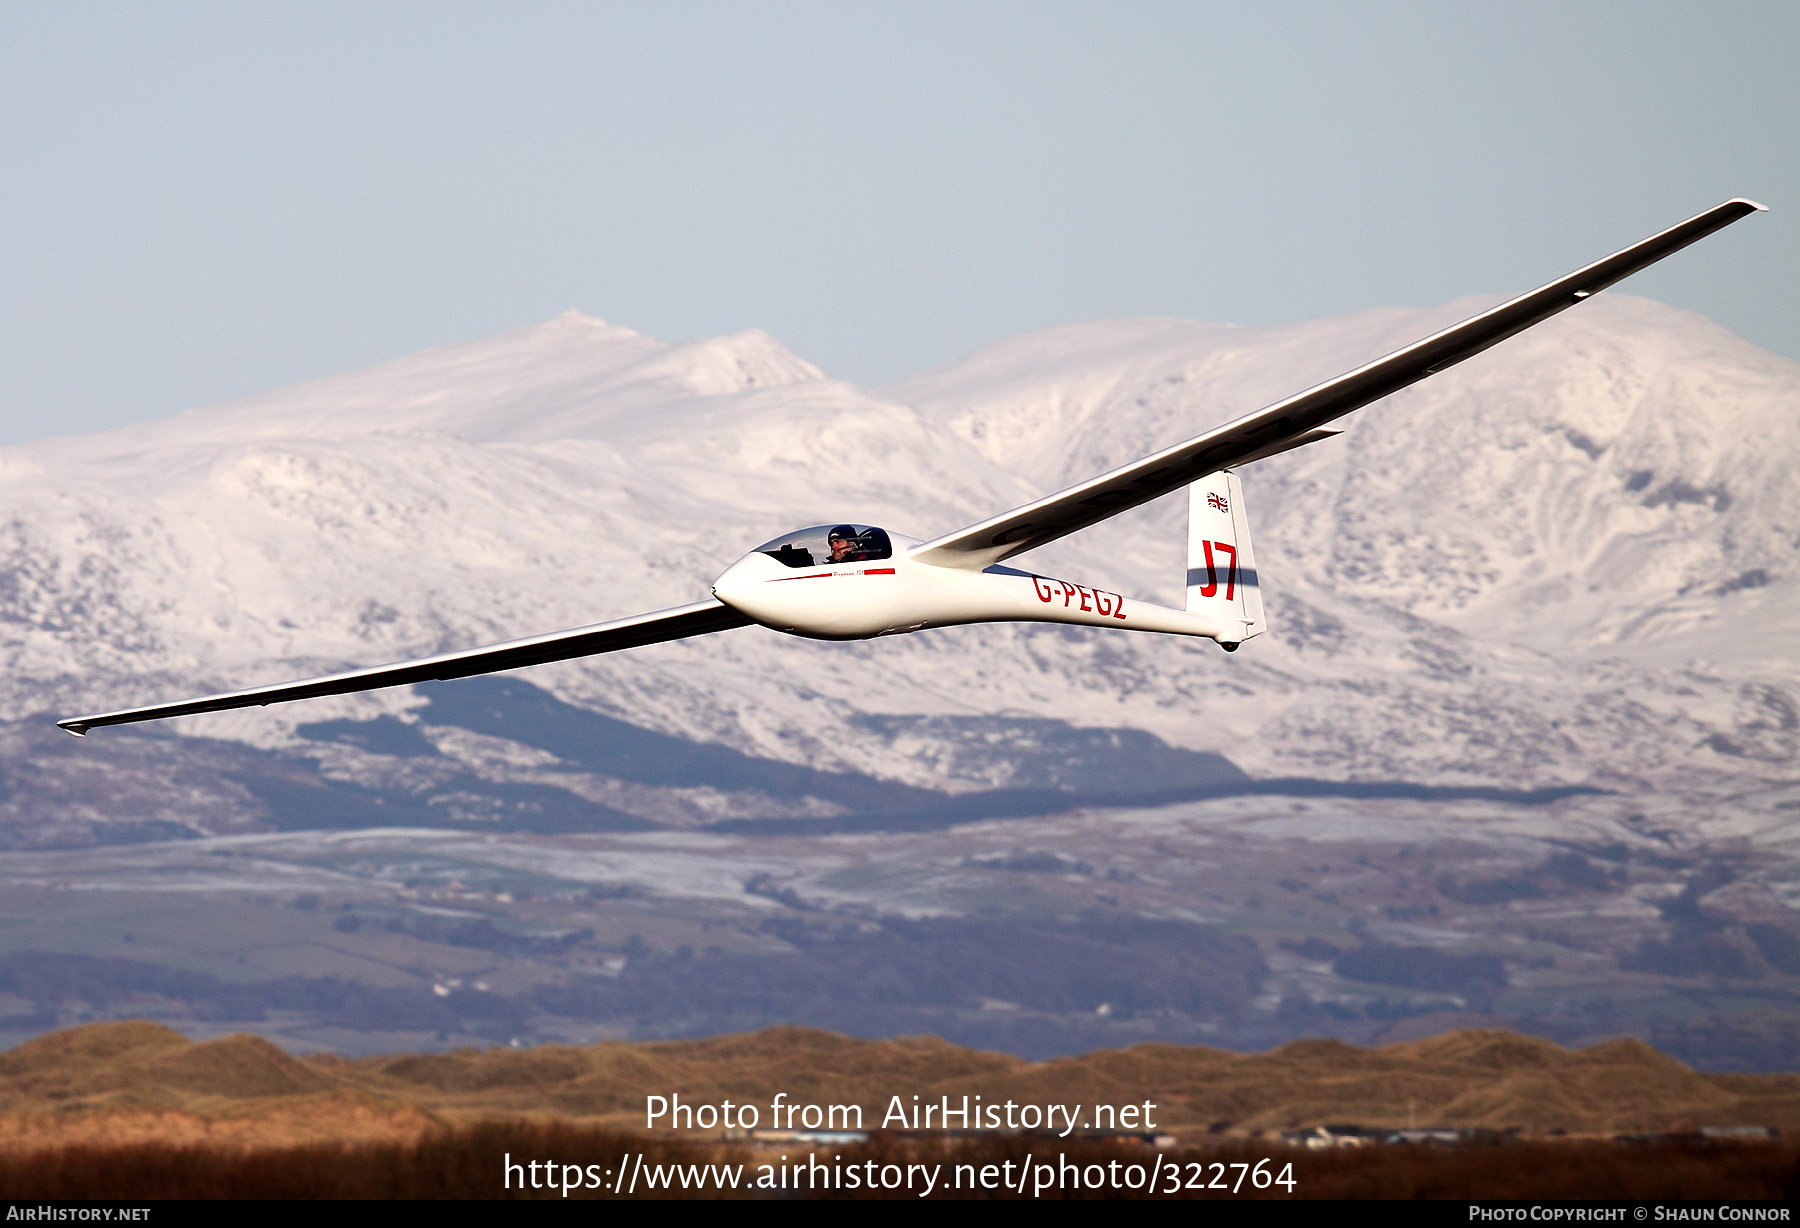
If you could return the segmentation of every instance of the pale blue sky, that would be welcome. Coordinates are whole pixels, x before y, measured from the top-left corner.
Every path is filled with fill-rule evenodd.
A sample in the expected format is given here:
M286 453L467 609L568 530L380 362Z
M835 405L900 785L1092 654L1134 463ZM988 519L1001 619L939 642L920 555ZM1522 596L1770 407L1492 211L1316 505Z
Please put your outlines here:
M1283 4L1005 3L72 4L0 6L0 443L99 429L545 320L570 306L669 340L760 326L835 375L874 384L1029 328L1144 313L1265 324L1527 288L1736 194L1772 206L1622 288L1702 312L1758 344L1800 358L1800 4L1506 3Z

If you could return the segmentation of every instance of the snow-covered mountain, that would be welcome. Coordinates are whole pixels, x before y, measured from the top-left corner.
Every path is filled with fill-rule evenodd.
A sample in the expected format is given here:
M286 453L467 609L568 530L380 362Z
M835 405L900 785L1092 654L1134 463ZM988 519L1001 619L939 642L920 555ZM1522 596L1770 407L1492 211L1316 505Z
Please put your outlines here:
M1253 775L1650 790L1708 778L1787 777L1800 747L1800 484L1800 366L1752 348L1697 316L1611 293L1349 419L1344 437L1251 467L1244 480L1275 632L1229 657L1207 643L1047 626L965 627L845 646L806 642L755 629L529 671L524 677L571 703L658 731L771 759L955 790L1011 783L1021 719L1147 731L1175 747L1220 753ZM176 697L557 629L692 600L741 552L795 525L854 520L930 537L1132 459L1395 348L1484 305L1474 300L1265 330L1159 319L1094 322L1025 335L876 390L834 381L760 331L672 346L573 312L531 329L136 427L0 450L0 717L17 720ZM1179 605L1186 502L1171 497L1029 556L1033 567ZM308 746L301 723L410 715L424 701L403 690L174 722L171 729L271 750ZM507 747L468 738L438 750L503 774Z

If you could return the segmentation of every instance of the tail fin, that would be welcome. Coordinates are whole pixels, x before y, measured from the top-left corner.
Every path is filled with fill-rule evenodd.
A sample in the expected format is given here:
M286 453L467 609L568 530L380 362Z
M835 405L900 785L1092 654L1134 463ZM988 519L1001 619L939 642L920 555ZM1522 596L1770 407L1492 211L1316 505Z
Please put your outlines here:
M1268 630L1261 599L1259 580L1240 483L1232 471L1217 471L1190 485L1190 513L1186 607L1189 612L1215 614L1229 625L1243 627L1242 639L1247 639ZM1234 650L1237 642L1221 637L1221 645Z

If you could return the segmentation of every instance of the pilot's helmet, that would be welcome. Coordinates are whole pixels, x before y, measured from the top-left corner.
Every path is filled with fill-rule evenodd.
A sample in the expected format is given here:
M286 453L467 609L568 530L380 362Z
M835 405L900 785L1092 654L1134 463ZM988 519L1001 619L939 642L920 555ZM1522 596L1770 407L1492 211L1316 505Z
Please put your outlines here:
M832 528L827 536L830 541L840 541L851 542L859 539L854 526L843 524Z

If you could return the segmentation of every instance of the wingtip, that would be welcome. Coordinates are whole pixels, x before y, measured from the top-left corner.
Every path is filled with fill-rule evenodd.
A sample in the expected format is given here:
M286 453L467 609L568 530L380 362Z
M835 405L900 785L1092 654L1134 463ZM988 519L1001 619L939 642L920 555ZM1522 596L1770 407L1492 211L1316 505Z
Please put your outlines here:
M1740 205L1747 206L1754 211L1769 212L1768 207L1756 201L1746 198L1734 198L1726 203L1730 205Z
M58 726L74 736L81 737L87 736L89 726L77 719L58 720Z

